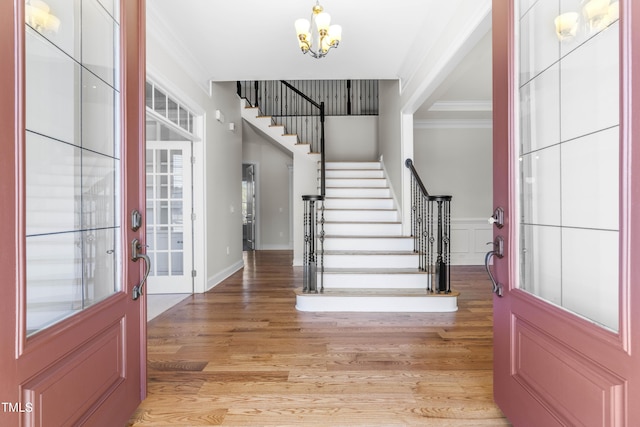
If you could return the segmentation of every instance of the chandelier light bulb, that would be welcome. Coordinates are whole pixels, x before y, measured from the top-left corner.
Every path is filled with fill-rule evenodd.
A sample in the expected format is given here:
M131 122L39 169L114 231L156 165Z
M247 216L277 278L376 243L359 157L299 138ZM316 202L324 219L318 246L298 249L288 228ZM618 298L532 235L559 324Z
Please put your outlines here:
M316 0L316 4L312 7L311 19L297 19L294 24L299 46L303 53L310 53L311 56L318 59L324 57L331 48L336 48L340 43L342 36L342 27L339 25L331 25L331 17L328 13L324 12L324 8Z

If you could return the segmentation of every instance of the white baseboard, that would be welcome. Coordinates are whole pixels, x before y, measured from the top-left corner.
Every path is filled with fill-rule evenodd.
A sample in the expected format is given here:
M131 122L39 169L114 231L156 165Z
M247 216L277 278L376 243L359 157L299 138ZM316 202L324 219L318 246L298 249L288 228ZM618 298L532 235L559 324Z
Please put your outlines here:
M244 267L244 260L239 260L238 262L224 269L218 273L208 278L207 281L205 292L210 290L219 284L227 278Z

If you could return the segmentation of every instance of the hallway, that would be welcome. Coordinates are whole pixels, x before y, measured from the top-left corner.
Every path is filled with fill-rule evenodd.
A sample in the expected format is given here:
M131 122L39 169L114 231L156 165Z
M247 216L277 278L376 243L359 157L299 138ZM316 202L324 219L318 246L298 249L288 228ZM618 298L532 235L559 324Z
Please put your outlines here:
M290 251L245 252L245 267L208 293L192 295L148 323L148 396L132 417L129 426L173 426L224 425L395 426L418 425L441 426L509 426L508 422L492 401L492 306L490 284L482 267L452 267L452 288L460 292L459 311L455 313L306 313L296 311L294 289L301 284L302 269L291 267L292 255Z

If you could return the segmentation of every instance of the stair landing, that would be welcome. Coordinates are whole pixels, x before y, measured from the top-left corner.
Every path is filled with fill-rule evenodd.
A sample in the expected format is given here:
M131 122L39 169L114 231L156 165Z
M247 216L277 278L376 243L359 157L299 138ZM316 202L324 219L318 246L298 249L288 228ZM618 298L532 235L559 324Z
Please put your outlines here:
M296 289L296 309L302 311L325 312L457 312L457 298L460 294L454 291L447 293L432 293L422 289L326 289L321 293L303 293L300 289Z

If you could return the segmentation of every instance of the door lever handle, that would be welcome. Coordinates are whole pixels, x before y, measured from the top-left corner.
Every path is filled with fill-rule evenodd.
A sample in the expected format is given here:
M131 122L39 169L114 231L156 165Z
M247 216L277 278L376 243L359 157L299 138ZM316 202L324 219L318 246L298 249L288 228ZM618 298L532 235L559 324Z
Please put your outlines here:
M140 259L143 259L145 263L145 271L142 279L140 283L133 288L132 295L133 300L137 300L143 293L144 285L150 273L151 262L148 255L140 252L143 247L147 247L147 245L142 245L140 241L135 237L131 243L131 260L136 262Z
M487 272L492 283L492 291L501 298L503 295L503 285L496 281L491 271L490 265L490 261L493 256L495 256L499 258L503 258L504 254L504 241L501 236L497 236L494 242L490 242L486 243L494 245L494 249L488 252L485 257L485 268Z

